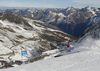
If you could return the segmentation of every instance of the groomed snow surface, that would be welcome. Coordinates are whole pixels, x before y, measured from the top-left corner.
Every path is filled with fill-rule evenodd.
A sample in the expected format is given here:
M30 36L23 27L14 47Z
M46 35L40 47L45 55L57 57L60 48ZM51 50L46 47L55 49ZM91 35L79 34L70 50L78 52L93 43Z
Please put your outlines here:
M58 57L54 58L56 57L50 57L52 58L42 60L32 63L25 65L18 66L13 68L4 69L0 70L1 71L100 71L100 46L99 42L100 44L100 39L94 39L90 37L88 37L79 43L74 43L73 45L78 48L76 48L76 49L69 53L66 53L65 55Z

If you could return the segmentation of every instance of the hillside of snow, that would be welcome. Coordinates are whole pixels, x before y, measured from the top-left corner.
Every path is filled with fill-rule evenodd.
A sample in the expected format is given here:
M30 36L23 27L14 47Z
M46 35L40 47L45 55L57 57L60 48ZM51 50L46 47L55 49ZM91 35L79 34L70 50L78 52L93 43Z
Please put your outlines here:
M62 54L63 56L58 57L54 58L56 57L51 57L47 59L42 60L32 63L25 65L23 65L12 68L0 70L1 71L99 71L100 69L100 46L99 42L100 44L100 39L94 39L90 37L89 37L85 39L79 43L73 43L73 44L76 48L76 49L69 53L64 52L64 55L62 51Z
M4 15L0 17L0 57L3 57L3 60L12 61L16 60L20 60L21 62L21 47L22 49L26 48L29 56L31 58L35 58L33 57L39 56L44 52L48 50L52 50L56 48L57 48L57 44L56 41L60 41L64 42L70 40L74 40L74 37L70 35L63 32L57 28L52 26L49 24L47 24L38 20L34 20L26 18L24 18L16 14L14 14L4 13ZM26 57L23 58L26 62L28 58Z

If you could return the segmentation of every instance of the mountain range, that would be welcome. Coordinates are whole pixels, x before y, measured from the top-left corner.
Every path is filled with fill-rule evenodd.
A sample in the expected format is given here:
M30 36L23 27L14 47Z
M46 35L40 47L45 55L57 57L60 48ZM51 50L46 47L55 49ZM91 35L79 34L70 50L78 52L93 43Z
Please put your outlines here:
M100 53L99 49L100 45L99 46L100 40L100 8L92 7L87 6L87 7L80 9L71 7L65 8L45 8L41 9L41 8L13 9L1 9L0 12L0 60L9 61L14 61L18 60L21 61L21 47L22 49L26 48L31 62L36 61L42 59L44 60L42 61L38 61L41 63L36 62L34 65L33 63L25 66L18 67L20 71L24 70L23 69L27 70L31 70L31 71L36 69L37 71L41 69L43 70L47 70L46 68L49 70L53 70L52 69L56 71L61 70L67 70L65 69L72 70L85 70L87 69L88 71L92 69L94 70L99 70L99 67L97 68L100 64L98 64L100 59L99 57ZM75 50L73 50L70 52L65 52L66 50L61 52L56 48L60 47L57 45L57 42L68 43L68 41L74 41L69 43L75 47ZM22 58L25 60L23 61L28 61L28 57L26 56ZM55 55L61 56L63 57L53 58L56 57L52 55ZM13 69L9 69L9 71L14 70L16 70L17 71L17 67ZM62 68L60 65L60 63L64 66ZM46 60L48 58L52 58L48 60ZM47 66L47 67L43 67L43 65ZM30 65L32 66L34 67L30 67ZM36 66L37 65L37 68L35 68ZM48 66L49 64L51 67ZM41 66L39 66L40 63ZM55 66L56 68L56 69L54 68ZM40 67L39 69L38 66ZM60 69L58 68L61 67ZM71 64L70 62L71 60ZM56 62L56 66L55 64Z
M0 53L0 57L7 58L10 60L21 60L21 56L20 58L21 53L20 49L26 47L30 58L33 58L42 55L43 52L57 48L57 41L66 42L66 44L69 40L73 40L72 41L77 39L78 36L79 40L79 42L85 38L89 36L91 36L94 38L98 38L100 37L99 33L100 23L100 8L90 7L89 6L81 9L74 8L72 7L64 8L50 8L38 9L36 8L32 9L26 8L28 9L10 9L0 10ZM27 59L27 57L24 57L24 59Z
M17 13L17 14L22 16L25 17L35 20L39 20L43 22L48 23L59 28L60 29L65 32L76 37L80 37L84 31L86 29L90 26L92 25L94 19L99 17L100 15L100 8L92 7L87 6L87 7L79 9L77 8L72 7L64 8L42 8L44 9L39 8L35 8L29 9L31 8L23 9L9 9L3 10L4 12L11 13Z

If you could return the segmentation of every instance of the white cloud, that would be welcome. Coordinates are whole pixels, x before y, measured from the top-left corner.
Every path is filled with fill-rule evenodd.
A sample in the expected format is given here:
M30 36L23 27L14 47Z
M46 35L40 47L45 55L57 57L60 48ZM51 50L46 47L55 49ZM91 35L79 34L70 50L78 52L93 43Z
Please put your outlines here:
M75 5L77 6L75 7L80 7L81 8L87 6L100 7L100 0L71 0L74 4Z
M73 0L73 2L80 4L100 4L100 0Z
M54 5L50 5L41 3L31 2L17 2L13 0L9 1L6 2L4 1L1 3L0 1L0 6L4 6L17 7L47 7L51 8L52 7L57 7Z

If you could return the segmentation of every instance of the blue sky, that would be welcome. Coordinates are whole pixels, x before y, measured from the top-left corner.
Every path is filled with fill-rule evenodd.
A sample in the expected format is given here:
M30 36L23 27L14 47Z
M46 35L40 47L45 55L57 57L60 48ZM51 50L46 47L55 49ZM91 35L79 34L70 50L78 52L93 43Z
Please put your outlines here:
M56 8L65 8L69 6L73 6L74 7L79 8L83 7L88 6L100 7L100 0L0 0L0 6L4 6L15 7L43 7Z

